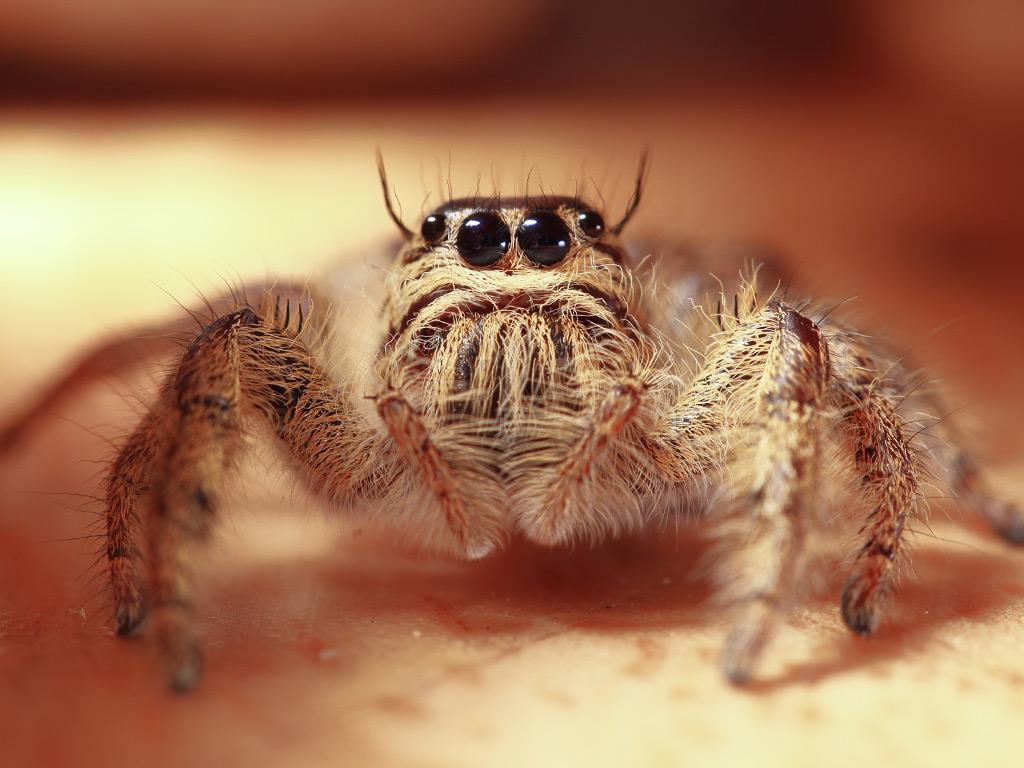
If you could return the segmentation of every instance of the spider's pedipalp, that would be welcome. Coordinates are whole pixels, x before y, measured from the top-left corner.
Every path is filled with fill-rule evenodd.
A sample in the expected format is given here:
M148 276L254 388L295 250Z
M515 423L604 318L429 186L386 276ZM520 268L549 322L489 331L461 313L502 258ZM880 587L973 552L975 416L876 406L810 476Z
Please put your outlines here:
M579 518L594 514L596 505L594 500L599 494L598 473L609 452L610 443L617 439L636 417L647 387L643 382L628 376L614 384L590 416L582 433L557 460L537 470L545 473L544 498L539 507L527 506L529 511L520 515L518 523L529 538L542 544L553 545L570 543L588 528L588 520Z
M482 503L484 494L467 497L464 483L446 455L436 444L420 417L401 394L394 390L388 390L375 398L377 410L399 452L435 496L458 548L467 559L476 560L490 555L505 538L498 506Z

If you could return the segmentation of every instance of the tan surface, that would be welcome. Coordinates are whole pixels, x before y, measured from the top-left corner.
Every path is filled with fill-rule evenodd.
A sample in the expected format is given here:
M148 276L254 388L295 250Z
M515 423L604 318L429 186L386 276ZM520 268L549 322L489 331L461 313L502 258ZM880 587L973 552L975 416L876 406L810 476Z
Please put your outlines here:
M714 666L727 618L713 603L698 565L705 548L694 531L611 544L597 551L543 552L520 545L490 561L470 566L408 557L352 525L323 521L286 483L251 476L203 566L202 616L209 671L202 692L178 701L163 693L146 643L113 639L91 563L94 541L53 542L92 530L82 499L53 492L94 493L108 448L98 436L122 435L133 406L115 393L139 393L138 383L116 381L100 387L0 468L0 721L6 763L14 765L351 764L465 765L506 764L1010 765L1019 763L1024 700L1024 555L968 527L935 526L944 543L918 535L914 582L908 582L877 638L849 638L836 615L837 585L785 624L765 663L761 682L746 692L726 687ZM1011 295L1015 243L1000 209L973 194L998 182L1003 165L949 153L957 141L894 115L881 125L857 107L815 113L661 114L655 119L580 123L578 116L556 113L541 124L511 121L500 109L466 117L386 113L303 119L94 120L23 115L0 127L0 247L6 318L0 354L7 361L0 413L15 406L76 347L129 319L157 317L192 294L186 278L215 291L219 275L302 274L340 250L355 253L389 233L373 179L372 147L382 144L410 215L454 147L456 186L497 160L508 188L536 161L549 188L614 159L602 189L621 205L636 149L644 139L654 143L656 163L640 225L713 243L753 237L783 245L808 283L831 295L859 294L866 315L910 342L956 314L964 319L922 347L971 399L993 454L1020 455L1022 368L1004 346L1022 327L999 294ZM903 247L902 233L938 219L988 235L988 254L969 263ZM1024 496L1012 465L1000 475L1007 494ZM997 322L1007 334L984 333Z

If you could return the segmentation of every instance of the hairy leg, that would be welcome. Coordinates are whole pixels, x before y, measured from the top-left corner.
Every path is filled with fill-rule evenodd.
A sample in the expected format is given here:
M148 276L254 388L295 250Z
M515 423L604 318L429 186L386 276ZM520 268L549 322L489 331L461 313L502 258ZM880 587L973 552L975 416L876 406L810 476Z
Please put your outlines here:
M925 465L924 448L912 445L912 431L901 414L905 393L915 388L912 379L898 362L889 361L863 337L841 331L833 336L836 393L839 407L846 415L852 447L865 491L873 509L861 532L865 538L842 597L842 615L849 628L864 635L877 629L885 596L891 591L897 572L907 521L923 513L920 481L934 469L944 476L954 493L980 512L1001 535L1011 541L1024 542L1024 519L1018 507L993 497L965 447L954 421L940 419L934 429L940 444L932 451L934 467ZM912 397L935 417L943 410L938 396L926 394Z
M487 556L499 545L504 534L500 513L500 505L482 503L483 499L466 495L457 468L452 465L451 458L439 447L420 416L398 391L389 390L376 397L377 411L401 455L435 497L454 540L457 553L468 559L479 559Z
M730 508L722 534L724 563L719 572L725 597L736 606L737 618L723 649L722 667L728 677L739 684L748 680L782 613L790 606L799 585L807 535L819 512L819 468L823 423L828 411L827 394L830 377L829 350L819 330L807 317L775 300L759 307L753 285L746 285L737 296L732 314L715 316L720 330L695 381L650 440L652 454L668 484L684 487L703 482L709 486L724 482Z
M534 512L533 504L527 505L531 513L520 517L519 522L529 539L548 545L565 544L586 528L588 521L579 516L594 517L598 511L594 498L596 474L613 441L634 419L640 407L647 386L637 378L627 377L613 385L590 417L584 432L568 449L567 453L554 463L531 469L532 473L541 472L543 480L533 482L543 490L542 506ZM614 528L614 524L608 520L608 526Z
M157 406L151 409L122 448L110 469L106 482L106 540L105 555L108 562L108 577L118 635L130 634L138 627L146 612L145 578L142 572L144 559L140 530L142 526L138 510L141 498L151 488L151 464L166 461L166 457L157 454L172 442L168 437L175 409L172 388L166 387ZM138 336L117 338L104 343L97 353L85 355L66 377L60 380L9 429L8 436L21 435L56 405L99 377L120 372L133 365L141 363L146 356L166 352L178 344L171 335L186 330L186 323L194 324L193 319L166 323ZM298 307L305 290L298 286L283 286L273 295L263 289L266 308L288 324L292 301ZM213 306L224 305L229 299L217 299Z
M1024 545L1024 510L1020 506L999 498L992 493L972 457L964 449L957 449L951 461L951 482L954 493L973 509L977 510L1000 536L1015 545Z
M193 625L193 596L190 562L197 545L208 536L215 518L223 484L240 443L243 405L252 407L313 468L317 455L308 444L296 446L293 439L304 434L300 422L323 415L311 408L320 396L323 406L333 405L332 425L340 429L367 432L350 408L345 408L324 375L315 368L288 325L292 318L275 324L264 321L250 309L242 309L212 321L192 342L153 408L117 457L108 480L108 557L119 632L127 633L140 621L144 599L152 615L154 633L172 688L184 691L197 683L202 665ZM140 585L136 542L141 492L148 486L151 507L143 518L147 545L144 559L149 573L144 591ZM338 489L345 479L336 474L320 482Z
M833 362L835 372L834 393L838 407L845 415L848 438L864 492L871 511L860 531L863 540L842 595L841 610L844 621L857 634L871 634L879 624L885 599L894 587L908 519L922 515L921 478L927 471L917 450L911 445L910 430L900 412L907 391L913 389L912 378L898 361L894 362L865 337L841 329L832 336Z
M157 452L166 441L161 439L164 417L169 411L165 408L156 408L147 415L120 451L108 475L106 485L106 556L108 563L108 575L118 635L127 635L135 630L144 617L146 608L145 581L142 569L145 558L139 541L142 524L138 512L141 498L148 490L150 482L150 470Z
M756 437L751 455L737 454L731 463L732 497L743 507L735 512L726 528L730 545L724 594L737 606L738 616L726 642L722 658L723 670L732 681L743 684L749 678L782 613L788 608L797 589L802 569L807 531L817 513L821 433L829 375L828 349L820 333L808 318L778 304L767 309L777 317L778 329L769 347L758 387L754 431Z
M157 640L172 688L183 691L197 684L202 664L194 630L191 559L215 522L221 490L240 442L243 412L264 423L282 441L294 464L317 493L338 505L383 496L405 473L416 472L437 497L444 512L452 513L459 498L453 474L465 469L447 464L443 444L435 446L423 424L401 397L392 391L377 398L378 410L393 439L382 436L353 406L348 392L330 378L309 351L294 313L271 311L269 320L247 307L216 319L193 341L147 421L142 424L115 463L117 493L110 495L109 527L119 538L137 515L138 489L149 479L152 509L143 518L146 536L147 596ZM469 553L479 540L476 515L449 522L465 534ZM133 602L126 597L126 612L134 618Z
M252 320L244 311L218 319L204 330L181 359L173 384L175 419L161 464L154 468L153 508L147 523L149 582L149 598L156 642L167 667L170 684L176 691L194 687L201 672L199 648L193 628L193 596L189 563L194 543L204 540L210 532L224 477L241 442L238 330Z
M884 599L893 587L908 518L920 515L921 497L919 487L920 463L911 447L906 426L897 411L897 404L881 394L866 394L859 398L855 408L847 417L852 426L853 449L863 486L872 506L869 518L861 530L864 541L842 596L842 616L849 628L860 634L869 634L877 628Z

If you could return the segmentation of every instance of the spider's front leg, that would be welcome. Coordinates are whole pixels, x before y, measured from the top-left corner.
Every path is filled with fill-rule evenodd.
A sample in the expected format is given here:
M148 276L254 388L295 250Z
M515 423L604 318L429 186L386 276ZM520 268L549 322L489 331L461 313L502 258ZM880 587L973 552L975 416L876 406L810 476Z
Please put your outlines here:
M780 610L787 607L799 585L808 531L818 513L822 430L829 379L829 358L826 342L812 321L794 310L778 305L768 307L779 323L767 352L755 402L754 440L747 455L738 455L733 468L733 482L737 484L735 503L741 506L734 518L736 544L725 593L739 605L738 617L724 647L722 663L726 675L735 682L746 682L775 626Z
M108 555L115 612L120 635L131 631L143 617L143 593L152 618L155 636L174 690L193 688L201 673L201 658L193 627L190 558L195 543L207 537L217 508L221 484L241 440L241 397L238 333L256 322L252 310L241 310L213 321L190 345L160 399L120 453L108 480ZM139 494L148 486L152 503L144 522L145 544L142 555L136 547ZM144 560L149 574L143 591L139 566Z
M153 629L173 689L186 690L197 684L201 671L200 653L194 632L190 559L197 544L210 533L224 480L240 444L243 405L249 408L275 431L321 489L329 489L335 498L359 492L373 458L374 432L314 361L285 318L283 323L265 321L250 308L243 308L214 320L192 342L152 410L123 448L108 478L108 559L119 634L130 632L142 619L144 603L152 615ZM138 508L148 488L150 505L147 514L139 515ZM143 562L148 575L143 586L141 574ZM142 518L143 537L137 529Z
M656 438L656 459L664 474L681 486L719 474L730 489L724 501L730 508L723 536L730 542L720 569L724 593L736 606L736 619L723 650L722 663L725 674L736 683L747 681L780 616L797 591L804 559L807 534L816 521L821 444L830 374L828 347L819 330L806 316L775 301L756 313L752 310L722 335L693 386L670 417L667 427ZM751 292L742 306L754 306Z
M198 543L207 537L216 514L221 488L241 442L242 412L251 413L277 436L314 491L339 506L382 495L411 474L427 488L446 517L439 523L463 555L481 554L497 532L488 523L494 517L461 490L464 468L438 443L400 393L390 389L375 399L387 435L380 433L353 405L350 394L326 373L305 343L301 328L291 329L287 310L283 319L265 305L259 314L248 306L223 316L206 327L189 346L156 406L130 439L114 464L108 484L108 557L119 632L128 633L142 619L143 598L152 615L154 633L174 690L186 690L197 684L202 666L194 630L190 559ZM151 510L142 518L146 548L135 547L141 491L150 488ZM143 590L139 571L143 560L149 573Z

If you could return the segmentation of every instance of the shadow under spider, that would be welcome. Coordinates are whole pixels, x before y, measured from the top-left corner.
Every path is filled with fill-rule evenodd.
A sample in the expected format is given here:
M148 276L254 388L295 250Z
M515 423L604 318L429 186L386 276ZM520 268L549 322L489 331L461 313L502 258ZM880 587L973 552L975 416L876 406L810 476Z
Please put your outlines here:
M707 572L711 541L700 525L681 525L678 533L672 530L607 542L596 548L544 549L518 541L487 561L466 563L405 555L368 538L342 544L339 552L267 564L226 562L217 577L200 583L201 627L209 643L212 683L221 664L239 671L270 670L314 659L319 671L338 645L345 648L330 665L340 671L357 662L360 644L376 642L377 635L362 630L375 622L387 622L396 640L417 629L467 641L502 640L494 646L517 652L538 641L564 633L614 634L727 625L729 613L712 599L713 588ZM942 629L960 621L983 622L1024 599L1022 552L995 543L983 552L960 548L921 546L913 554L914 577L904 579L877 633L868 639L847 635L838 613L841 582L833 583L810 605L834 621L835 632L821 632L815 660L795 664L774 678L755 680L746 690L757 693L820 680L923 651ZM67 548L92 552L94 543L35 545L56 536L83 533L75 515L44 515L45 497L4 495L0 500L0 574L8 588L6 635L11 647L1 667L12 670L46 645L61 663L86 670L96 662L60 653L69 640L92 647L109 669L136 665L126 657L139 655L144 685L154 674L145 652L131 652L108 637L110 617L91 608L82 622L66 608L75 607L82 565ZM227 527L260 526L259 520L232 517L226 509ZM97 577L96 589L103 590L102 563L84 571ZM221 544L214 541L203 557L219 558ZM42 479L18 481L28 486L52 487Z
M795 684L812 684L839 675L887 661L922 653L944 628L958 622L981 623L996 616L1009 606L1024 601L1024 581L1021 577L1022 558L1007 545L1005 554L965 550L917 549L913 556L913 576L903 579L898 590L890 599L887 612L878 630L870 638L848 634L831 636L817 646L823 657L813 662L796 664L774 678L755 680L745 689L755 693L766 693Z
M371 546L350 546L343 563L329 558L311 563L312 572L300 567L290 576L250 571L245 579L264 600L275 600L274 592L299 589L309 593L311 572L320 592L313 615L340 619L306 629L318 637L351 636L352 626L384 620L441 633L463 641L489 637L511 639L516 653L534 642L568 632L616 634L726 624L730 613L716 603L706 567L710 545L700 527L692 526L675 535L666 533L608 542L594 549L550 550L515 541L507 550L479 564L422 559ZM913 555L914 577L903 580L876 635L866 638L850 635L840 621L838 605L842 582L831 584L809 605L835 618L835 632L825 634L818 644L819 660L796 664L777 677L753 682L743 690L759 694L792 685L809 683L922 651L944 627L960 621L983 622L1024 598L1019 559L1010 548L1005 553L929 548L918 548Z

